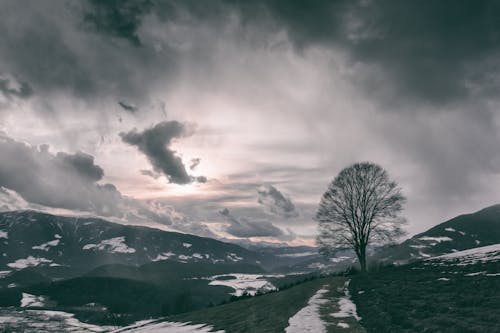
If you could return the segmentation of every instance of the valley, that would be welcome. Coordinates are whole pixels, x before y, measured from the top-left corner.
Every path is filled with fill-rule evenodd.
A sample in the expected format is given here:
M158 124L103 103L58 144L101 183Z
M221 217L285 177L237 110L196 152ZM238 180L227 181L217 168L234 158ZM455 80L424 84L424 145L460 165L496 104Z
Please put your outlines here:
M339 252L338 258L326 262L308 248L279 248L249 249L211 239L139 227L118 225L101 220L68 218L27 211L0 213L1 247L3 252L0 279L1 332L36 332L41 326L51 332L302 332L438 332L445 326L449 332L498 332L496 319L500 316L499 282L500 276L500 241L493 226L500 211L496 205L477 212L447 221L396 246L379 248L373 252L371 273L366 275L350 269L354 259L346 252ZM375 260L390 250L394 251L375 266ZM491 229L487 234L479 232L487 226ZM416 257L414 250L426 255Z

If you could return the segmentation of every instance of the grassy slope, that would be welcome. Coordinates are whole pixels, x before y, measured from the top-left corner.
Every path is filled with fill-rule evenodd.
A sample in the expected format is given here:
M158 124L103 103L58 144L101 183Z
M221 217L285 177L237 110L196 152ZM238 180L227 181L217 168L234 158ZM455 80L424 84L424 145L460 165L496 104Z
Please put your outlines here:
M500 276L489 276L483 275L465 276L470 273L483 272L495 273L500 271L500 262L493 262L464 266L432 266L425 261L404 266L385 268L368 276L353 276L350 287L353 299L358 308L358 313L362 318L362 323L368 332L455 332L459 333L476 332L492 333L500 331L499 319L500 315ZM444 277L450 281L437 280Z
M248 333L255 332L257 333L278 332L282 333L288 325L288 319L306 305L308 301L323 285L328 284L338 286L343 285L344 278L338 277L333 278L323 278L306 282L285 290L276 293L272 293L243 300L211 308L170 317L166 319L172 321L201 323L205 323L214 326L215 329L223 329L228 333L232 333L243 332Z

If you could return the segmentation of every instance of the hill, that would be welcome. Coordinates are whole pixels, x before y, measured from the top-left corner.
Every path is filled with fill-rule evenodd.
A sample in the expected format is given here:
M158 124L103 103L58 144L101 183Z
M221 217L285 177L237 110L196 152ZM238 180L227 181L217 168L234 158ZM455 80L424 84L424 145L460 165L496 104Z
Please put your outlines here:
M363 318L361 322L368 332L448 332L452 333L475 332L500 332L498 321L500 317L500 244L461 251L416 262L406 265L382 268L377 272L373 272L368 276L357 275L352 278L350 289L354 301L358 307L358 314Z
M374 256L375 259L387 262L402 263L406 263L415 260L428 258L472 248L500 243L500 205L496 205L482 209L474 213L461 215L444 222L397 245L382 247Z
M132 333L147 332L200 332L263 333L281 333L285 331L289 333L306 332L334 332L341 327L342 332L351 333L366 332L357 325L355 319L344 316L332 316L333 313L340 314L339 301L344 295L346 280L343 276L332 277L319 278L304 282L276 293L271 293L234 302L206 309L168 317L161 320L141 323L117 330L116 332L128 332ZM351 322L351 326L345 322ZM346 324L349 330L345 330ZM339 326L339 322L344 324Z

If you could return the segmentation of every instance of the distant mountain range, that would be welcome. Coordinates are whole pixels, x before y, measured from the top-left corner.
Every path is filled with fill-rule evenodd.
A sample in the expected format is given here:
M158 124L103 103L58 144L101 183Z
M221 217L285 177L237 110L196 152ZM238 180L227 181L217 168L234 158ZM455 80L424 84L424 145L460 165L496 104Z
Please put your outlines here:
M70 275L79 275L102 265L117 264L136 266L165 260L183 263L246 264L268 267L278 263L274 257L245 249L237 245L222 242L212 239L186 234L164 231L153 228L117 224L95 218L66 217L31 211L0 212L0 271L14 271L29 267L43 269L46 274L56 277Z
M413 260L424 259L458 251L500 243L500 205L495 205L483 209L474 213L461 215L444 222L397 245L389 246L384 247L378 250L374 257L376 259L388 262L405 263Z
M284 277L283 275L262 275L267 271L286 267L316 255L308 248L295 249L282 247L265 252L246 249L240 246L208 238L138 226L116 224L101 219L59 216L33 211L13 211L0 213L0 306L23 306L28 296L36 300L29 306L40 306L73 312L92 317L91 321L104 322L114 322L118 312L123 323L140 318L184 312L228 301L235 291L241 294L249 287L254 294L261 288L274 289L275 280Z

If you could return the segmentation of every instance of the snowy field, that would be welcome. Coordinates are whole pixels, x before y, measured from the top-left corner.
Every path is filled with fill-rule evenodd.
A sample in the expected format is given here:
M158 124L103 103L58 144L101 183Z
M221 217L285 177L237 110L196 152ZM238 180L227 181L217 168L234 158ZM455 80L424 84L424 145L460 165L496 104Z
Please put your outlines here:
M10 330L7 332L32 333L50 332L59 333L116 333L120 332L129 333L207 333L211 332L218 333L224 333L224 331L213 331L212 327L204 324L196 324L169 322L159 322L155 320L151 320L141 321L129 326L121 328L110 326L100 326L83 323L76 319L73 314L60 311L36 310L17 310L13 308L0 308L0 332Z
M0 308L0 331L4 330L9 332L30 333L53 332L89 333L108 332L114 329L114 327L108 326L99 326L83 323L76 319L73 314L59 311L37 310L17 310L13 308Z
M205 279L211 280L208 285L217 286L226 286L235 290L231 295L240 296L246 293L251 295L255 295L258 291L267 292L272 291L277 289L273 284L266 280L266 278L273 277L275 278L284 277L284 275L272 275L250 274L243 274L236 273L232 274L226 274L213 276Z
M476 248L456 252L436 257L430 259L428 260L436 261L436 260L459 265L470 265L492 261L496 261L500 260L500 244L493 245Z

